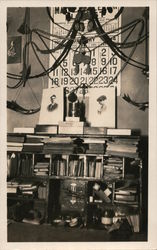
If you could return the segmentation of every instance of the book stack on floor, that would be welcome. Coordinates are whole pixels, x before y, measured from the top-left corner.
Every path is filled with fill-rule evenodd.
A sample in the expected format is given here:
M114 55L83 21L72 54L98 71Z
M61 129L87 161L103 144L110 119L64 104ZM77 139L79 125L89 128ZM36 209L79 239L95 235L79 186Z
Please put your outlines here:
M123 163L122 158L116 157L110 157L104 161L103 170L103 174L105 179L109 180L118 179L122 178L122 173Z
M43 152L46 154L69 154L73 153L74 149L74 145L73 140L69 137L62 137L64 138L58 137L50 137L52 138L44 139L44 148Z
M111 141L108 141L107 143L107 147L106 152L108 155L112 155L121 156L137 158L139 157L138 147L139 139L137 138L115 138Z
M40 210L36 209L32 209L30 210L25 214L27 215L23 218L22 222L25 223L27 223L35 225L40 225L43 221L44 218L42 216Z
M7 150L10 151L17 152L21 152L23 148L23 144L25 139L24 135L13 134L11 135L7 135Z
M42 223L42 219L38 218L37 219L35 218L31 219L33 218L25 218L21 221L24 223L26 223L34 225L40 225Z
M48 176L49 174L49 162L37 162L37 163L34 167L34 175L37 176Z

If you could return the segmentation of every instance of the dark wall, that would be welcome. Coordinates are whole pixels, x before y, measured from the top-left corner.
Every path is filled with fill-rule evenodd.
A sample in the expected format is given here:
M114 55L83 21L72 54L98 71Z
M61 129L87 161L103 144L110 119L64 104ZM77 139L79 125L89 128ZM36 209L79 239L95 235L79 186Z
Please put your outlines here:
M148 135L148 110L144 111L140 111L138 108L131 105L126 102L122 99L123 93L128 94L134 100L140 102L148 100L148 81L142 73L140 69L127 65L125 69L122 74L121 93L117 100L117 124L118 128L127 128L140 129L142 135ZM15 112L8 109L7 111L8 127L8 132L12 132L14 127L34 127L38 122L39 117L39 113L33 115L27 116ZM20 35L17 31L18 27L22 24L24 18L25 8L8 8L8 36L13 36ZM49 20L48 19L45 8L31 8L30 15L31 28L39 28L49 32L50 28ZM23 88L18 100L21 105L30 108L39 106L32 97L31 91L28 86ZM125 8L122 17L122 25L142 16L144 8ZM48 82L47 77L43 77L29 81L32 88L35 93L40 104L41 101L42 89L46 87ZM145 60L145 49L144 44L139 45L135 54L134 55L134 59L144 62ZM30 63L32 66L32 74L34 74L43 71L30 50ZM8 64L8 71L11 72L18 73L22 70L21 64ZM12 100L15 96L18 90L12 90L8 89L7 93L8 97L7 96L8 100ZM44 64L47 69L48 66L49 58L44 56ZM132 37L132 40L136 40L137 34L137 30L135 30ZM34 36L34 41L38 43L38 39ZM13 84L13 81L9 80L8 83ZM23 44L25 39L23 36ZM127 55L127 50L125 52Z

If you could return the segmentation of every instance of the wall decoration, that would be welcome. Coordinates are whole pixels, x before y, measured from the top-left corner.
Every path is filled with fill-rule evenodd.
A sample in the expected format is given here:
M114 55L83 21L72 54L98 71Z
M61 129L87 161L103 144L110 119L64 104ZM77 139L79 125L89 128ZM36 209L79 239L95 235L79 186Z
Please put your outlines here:
M52 89L43 89L42 100L41 104L41 108L39 118L39 123L37 124L48 125L57 125L59 121L63 121L63 117L64 107L63 108L64 102L64 98L63 89L59 88L54 88Z
M113 88L102 89L98 88L93 88L89 89L89 101L87 119L91 126L116 128L115 127L116 118L116 110L115 106L116 102L115 89Z
M53 50L60 41L59 37L64 37L66 33L65 29L70 30L71 27L74 26L78 31L73 43L72 48L69 52L67 57L63 60L62 67L56 68L51 74L52 79L50 79L49 84L50 88L56 85L56 83L61 86L69 88L70 91L74 89L76 86L84 84L90 87L96 86L99 88L110 88L117 87L117 94L120 95L121 87L121 60L112 50L107 42L102 42L102 34L99 38L100 32L96 28L93 20L94 16L90 8L86 9L82 9L82 16L80 22L77 22L77 25L73 25L74 22L74 18L77 18L78 8L73 9L71 13L68 8L58 8L51 8L51 14L58 25L52 24L50 30L56 37L51 45ZM103 7L94 8L98 16L99 21L105 31L109 33L109 37L113 39L115 43L121 43L121 34L119 33L119 29L121 26L121 14L118 18L114 18L116 14L120 12L122 8L115 7L107 9ZM54 51L53 56L50 56L50 67L54 62L54 58L58 58L62 53L64 46L62 49ZM64 23L64 29L61 27ZM80 36L80 32L82 32L82 36ZM111 22L108 20L112 20Z
M121 74L128 65L140 70L147 78L149 77L148 42L149 34L148 30L149 12L149 7L146 7L144 12L141 17L126 23L123 27L121 24L121 15L128 9L124 7L64 7L46 7L45 9L50 21L50 33L38 28L31 29L30 24L30 9L26 7L24 19L17 31L26 37L26 41L23 47L23 69L19 72L8 72L7 77L12 80L12 84L6 87L13 89L24 86L29 79L34 79L46 76L50 79L49 84L49 88L58 87L66 87L71 91L79 89L98 88L116 88L118 97L121 92ZM8 63L13 63L17 62L16 57L18 58L17 54L16 43L11 37L10 42L8 38ZM139 57L135 53L140 44L145 42L145 60L134 60ZM29 64L29 53L31 47L33 62L35 57L40 69L38 73L33 74L33 65ZM45 67L44 63L49 53L50 59L50 63L49 67ZM145 101L137 105L145 105ZM8 105L8 108L13 107L16 105ZM50 41L48 46L46 40Z
M145 111L149 106L148 100L147 102L137 102L131 99L129 95L128 94L124 94L122 98L127 102L132 105L139 108L139 110Z
M10 36L12 37L8 37L7 44L7 62L8 64L21 63L21 53L22 41L22 37L20 36Z

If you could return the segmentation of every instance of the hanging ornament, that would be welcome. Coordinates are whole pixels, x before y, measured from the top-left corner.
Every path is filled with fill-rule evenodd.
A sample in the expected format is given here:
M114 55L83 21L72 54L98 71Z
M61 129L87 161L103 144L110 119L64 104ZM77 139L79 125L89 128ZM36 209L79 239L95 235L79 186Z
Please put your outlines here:
M79 64L76 64L74 70L76 75L79 74Z
M87 28L88 32L90 32L94 30L94 24L92 20L89 20L88 25L87 23Z
M108 12L111 13L113 12L113 8L111 7L107 7Z
M91 75L91 69L90 64L88 64L86 69L85 72L85 73L89 75L90 73Z
M70 12L67 12L66 15L66 20L69 22L71 20L71 16Z

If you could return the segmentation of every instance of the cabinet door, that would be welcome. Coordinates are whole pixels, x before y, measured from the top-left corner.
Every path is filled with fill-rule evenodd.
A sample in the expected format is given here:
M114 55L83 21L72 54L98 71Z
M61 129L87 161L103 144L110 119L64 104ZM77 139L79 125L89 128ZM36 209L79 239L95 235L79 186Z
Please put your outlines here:
M86 187L86 182L78 180L63 180L61 181L60 192L60 201L61 211L73 211L82 212L85 210L85 206L86 202L85 203Z

